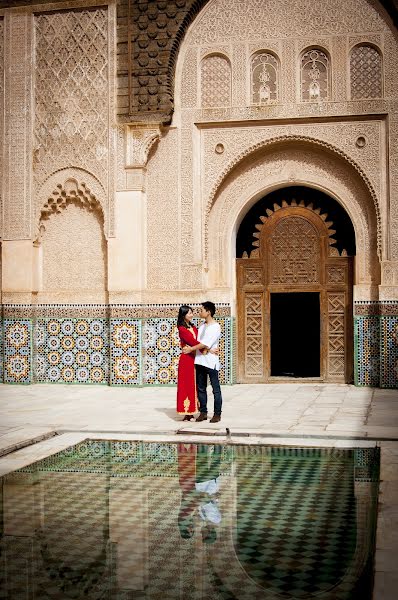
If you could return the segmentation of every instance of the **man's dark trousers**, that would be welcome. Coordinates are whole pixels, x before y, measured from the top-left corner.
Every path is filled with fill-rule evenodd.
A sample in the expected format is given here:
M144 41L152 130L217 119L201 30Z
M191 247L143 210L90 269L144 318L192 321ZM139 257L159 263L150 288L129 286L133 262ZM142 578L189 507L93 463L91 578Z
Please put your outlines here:
M196 374L196 381L200 412L207 414L207 378L209 377L213 392L214 398L214 414L220 416L222 411L222 398L219 380L219 374L218 370L209 368L201 365L195 364Z

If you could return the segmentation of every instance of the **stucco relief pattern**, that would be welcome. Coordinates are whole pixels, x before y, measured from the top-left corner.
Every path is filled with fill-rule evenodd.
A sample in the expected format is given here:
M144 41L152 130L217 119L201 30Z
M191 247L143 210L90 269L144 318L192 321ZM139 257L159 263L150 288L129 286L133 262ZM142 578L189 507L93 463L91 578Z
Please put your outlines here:
M390 217L389 221L390 235L390 258L393 260L398 260L398 236L396 232L398 232L398 114L395 114L390 121L390 147L389 151L390 169Z
M4 125L3 121L4 115L3 110L4 112L4 20L0 17L0 172L3 173L3 139ZM2 185L0 188L0 237L3 232L3 208Z
M9 14L6 36L4 43L7 65L5 72L5 127L4 136L5 152L3 170L4 191L3 206L3 238L11 240L31 238L32 204L32 194L31 183L32 161L31 133L32 121L32 72L31 67L32 45L32 18L30 14Z
M317 35L321 30L324 35L336 35L358 31L382 31L386 26L381 15L368 2L363 2L354 4L329 0L322 1L322 11L317 3L310 3L305 0L299 0L293 4L288 0L271 0L265 3L260 0L253 0L243 3L238 0L219 0L215 2L210 2L200 14L191 33L192 42L197 44L204 43L220 43L232 38L258 39L260 37L304 37L313 33ZM256 19L251 19L251 14L256 14ZM224 23L229 23L227 28ZM285 18L289 13L289 19Z
M201 64L201 104L203 108L222 106L230 106L231 102L231 71L230 60L224 55L213 54L202 59Z
M180 138L180 164L181 168L180 175L180 194L181 198L180 205L181 250L181 255L183 262L193 262L194 258L192 239L193 239L193 225L194 221L193 208L193 164L194 166L192 134L190 123L182 115L182 124ZM185 283L181 281L183 289L185 287Z
M187 50L182 73L182 81L185 83L182 89L180 98L182 108L195 108L198 103L198 88L197 90L198 82L197 72L198 66L198 49L194 47Z
M307 136L329 143L343 151L349 156L361 167L368 177L377 195L379 196L381 187L381 121L363 121L362 122L307 125L286 125L263 127L254 127L203 130L202 135L204 151L204 163L203 188L206 198L208 196L231 161L260 142L281 136ZM217 143L223 143L225 150L223 154L214 156L214 148ZM365 137L365 146L359 148L356 144L357 139L361 136Z
M38 192L46 179L57 170L77 166L86 170L99 180L106 193L106 203L113 202L113 165L110 150L109 116L113 109L109 51L110 46L108 36L110 28L108 10L103 8L78 11L71 10L54 13L39 14L35 18L36 35L35 124L34 174L37 193L37 204L41 204L43 199ZM113 231L113 211L104 205L109 232Z
M331 39L331 52L332 62L331 66L332 86L332 99L339 102L345 102L347 95L347 65L348 45L346 36L338 36Z
M383 52L384 89L384 96L387 98L397 98L398 94L398 80L396 68L397 61L396 57L397 53L397 41L393 32L389 30L385 32L383 39L384 43L382 48Z
M241 106L246 104L249 93L248 86L248 79L250 79L248 69L248 58L246 54L246 49L244 44L234 44L231 51L232 55L232 63L233 67L232 80L232 106Z

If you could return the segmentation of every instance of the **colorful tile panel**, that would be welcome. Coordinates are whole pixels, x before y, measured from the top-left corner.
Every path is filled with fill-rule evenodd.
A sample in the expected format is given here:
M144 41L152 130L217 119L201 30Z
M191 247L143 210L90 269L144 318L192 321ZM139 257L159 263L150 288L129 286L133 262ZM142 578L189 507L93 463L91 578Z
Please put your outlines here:
M111 368L111 376L110 381L111 385L141 385L141 323L139 319L110 319L110 346Z
M143 367L143 385L161 385L176 384L177 380L178 363L180 354L180 344L176 322L176 318L164 318L160 319L149 319L143 320L142 337ZM221 366L220 371L220 382L223 384L231 382L230 348L231 328L231 318L224 317L217 319L221 328L221 337L219 345L219 353ZM197 326L201 322L197 319L193 319L193 323Z
M375 316L361 316L354 318L355 336L355 366L354 371L355 385L362 385L376 387L380 386L380 356L379 352L380 342L379 317Z
M42 383L76 383L107 384L109 379L109 346L108 319L74 318L42 318L37 320L35 328L35 348L34 373L36 381Z
M398 388L398 316L393 317L380 317L380 324L381 328L380 333L380 363L381 367L380 382L380 386L384 388Z
M4 383L10 383L27 384L31 383L32 344L31 343L32 323L30 319L5 319L3 323L4 345Z

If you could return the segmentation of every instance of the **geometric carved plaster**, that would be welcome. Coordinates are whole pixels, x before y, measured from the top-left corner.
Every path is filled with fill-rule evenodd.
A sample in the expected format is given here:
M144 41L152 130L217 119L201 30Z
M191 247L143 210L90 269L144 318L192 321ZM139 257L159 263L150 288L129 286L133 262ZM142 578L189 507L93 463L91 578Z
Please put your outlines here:
M74 168L69 169L63 169L54 173L48 178L39 191L38 196L40 200L40 211L36 216L36 239L42 235L44 227L43 223L50 215L60 211L61 208L65 208L66 204L71 201L77 201L91 211L92 210L100 211L104 224L104 233L106 238L106 213L104 209L106 194L100 182L90 173L82 169Z
M372 200L373 207L375 212L377 228L377 252L379 257L381 257L382 239L381 218L378 199L375 191L370 181L360 166L350 157L340 149L330 143L307 136L299 135L285 135L256 143L239 154L224 168L213 187L208 198L206 207L205 234L206 242L208 237L207 230L208 217L216 197L220 189L224 182L234 171L242 163L250 157L254 158L257 153L265 149L271 150L282 145L288 149L290 145L296 142L302 143L304 147L308 145L313 148L322 150L333 154L342 159L356 171L366 187ZM207 248L207 243L205 243L205 251Z
M233 284L235 258L233 250L237 227L248 210L261 198L273 190L287 186L302 185L317 189L336 199L344 208L348 214L354 227L356 242L356 284L367 285L378 285L380 281L380 270L376 252L377 242L377 218L374 203L367 183L350 163L336 153L328 152L319 152L319 147L299 140L295 143L289 142L265 147L241 161L226 175L208 207L203 242L205 252L205 265L208 269L208 288L229 287Z

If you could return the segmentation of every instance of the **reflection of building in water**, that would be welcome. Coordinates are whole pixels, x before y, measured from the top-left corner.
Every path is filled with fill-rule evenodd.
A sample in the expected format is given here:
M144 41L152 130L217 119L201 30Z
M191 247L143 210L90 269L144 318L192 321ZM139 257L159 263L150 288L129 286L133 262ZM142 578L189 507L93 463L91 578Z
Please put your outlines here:
M5 335L3 380L10 383L94 383L137 386L175 383L179 348L174 328L177 305L211 299L218 304L223 336L220 352L222 382L263 382L294 378L398 388L398 83L398 13L395 0L284 0L15 0L2 0L0 12L0 106L2 305Z
M182 540L178 524L181 495L176 445L123 442L87 442L70 451L66 451L2 479L2 541L1 597L74 598L119 598L204 600L234 596L240 600L311 597L321 593L324 599L352 600L357 592L365 600L370 589L368 568L371 559L378 458L368 450L356 451L251 447L225 447L221 448L219 506L222 517L214 544L202 543L201 519L197 511L193 536Z

